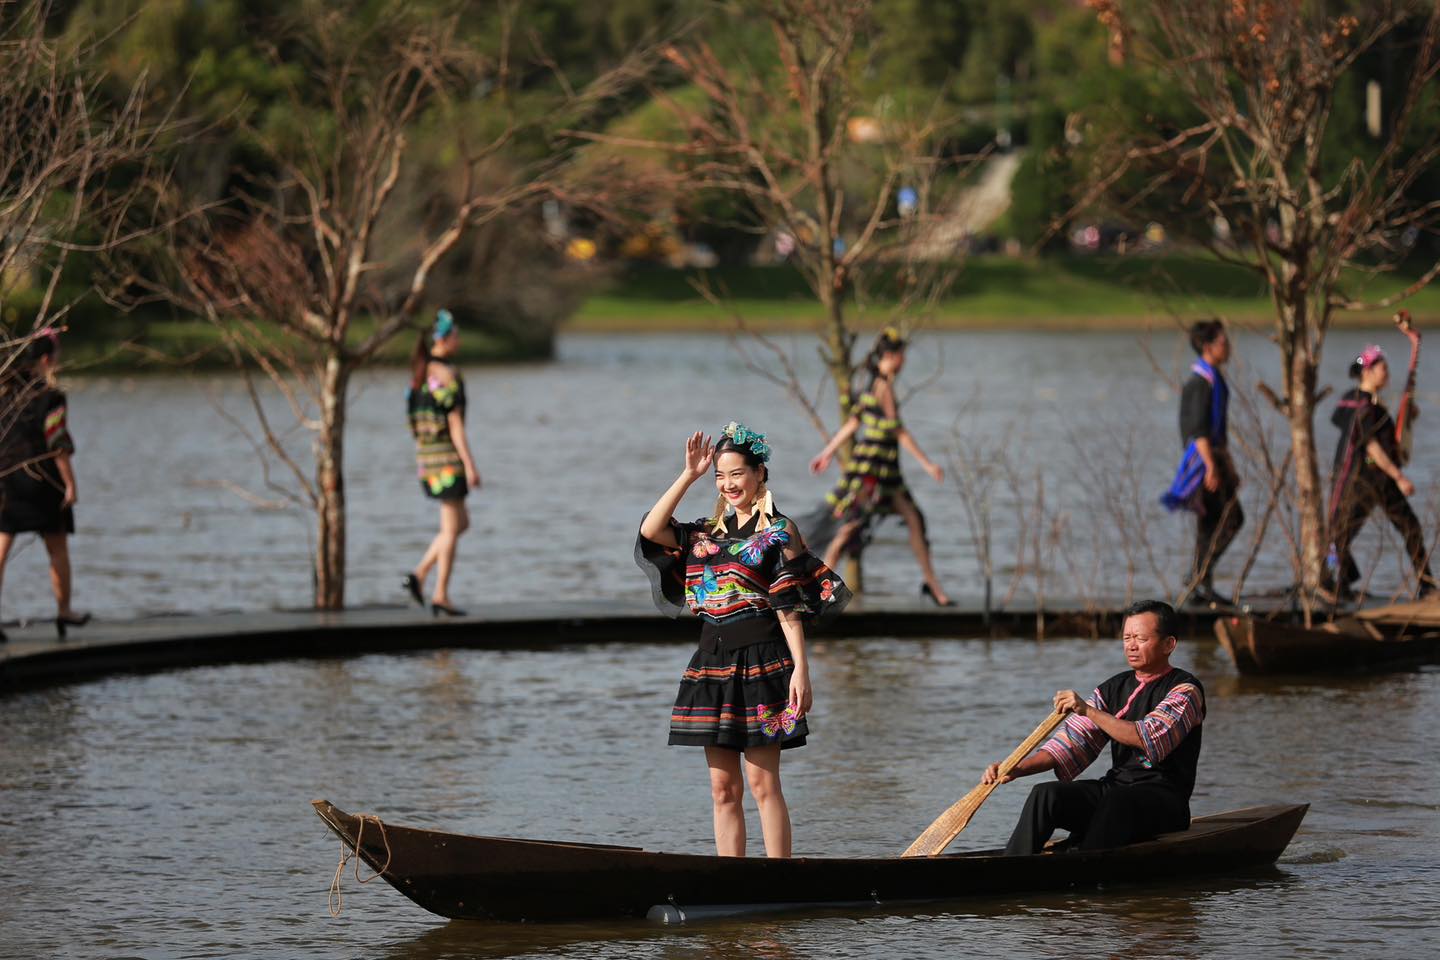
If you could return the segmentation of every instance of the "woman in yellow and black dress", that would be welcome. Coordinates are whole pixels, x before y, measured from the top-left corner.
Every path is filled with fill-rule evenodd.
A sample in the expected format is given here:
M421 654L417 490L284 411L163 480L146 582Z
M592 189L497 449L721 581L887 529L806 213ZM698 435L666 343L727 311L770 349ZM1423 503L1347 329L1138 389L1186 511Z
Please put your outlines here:
M412 375L407 397L408 420L417 446L416 458L420 485L425 495L440 504L440 529L414 570L403 577L402 584L416 604L424 605L423 585L433 567L438 575L429 606L435 616L464 614L452 605L448 591L459 538L471 525L465 499L471 490L479 491L481 479L468 446L464 428L466 401L464 381L452 360L460 346L459 330L450 311L441 309L431 330L422 333L412 356Z
M842 551L862 541L868 525L883 515L899 515L908 526L910 543L923 574L922 593L941 606L952 605L934 572L923 518L902 476L899 463L900 447L904 446L936 482L943 482L943 469L927 457L900 420L894 384L905 362L906 341L891 327L881 333L865 362L871 381L852 403L852 414L810 464L813 473L823 473L848 438L855 437L850 456L843 466L841 481L826 497L827 509L812 526L812 536L826 538L825 563L837 567Z
M13 373L6 376L0 404L0 580L16 534L35 531L43 541L49 557L51 583L57 605L56 626L63 638L66 627L84 625L90 618L88 613L77 614L71 607L71 570L67 537L74 532L73 506L77 498L75 476L71 460L75 447L68 430L66 395L55 386L54 369L58 354L58 338L54 333L40 336L25 346Z

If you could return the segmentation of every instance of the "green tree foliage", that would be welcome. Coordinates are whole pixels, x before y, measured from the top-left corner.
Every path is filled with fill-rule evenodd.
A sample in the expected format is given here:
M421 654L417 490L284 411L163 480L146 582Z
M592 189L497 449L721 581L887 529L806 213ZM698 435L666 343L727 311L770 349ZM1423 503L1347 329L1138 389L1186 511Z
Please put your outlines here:
M500 186L556 153L550 131L565 126L565 111L576 109L572 94L619 61L645 39L679 20L686 5L637 0L600 5L544 0L523 4L493 0L366 0L338 5L320 0L76 0L56 17L54 29L73 39L103 37L102 56L116 98L135 77L146 76L157 97L205 132L177 146L176 189L197 202L220 202L245 217L245 196L282 173L275 160L292 144L286 163L306 163L299 145L315 150L310 162L323 163L339 110L316 76L325 45L378 54L397 29L396 15L417 24L455 17L458 37L477 57L507 63L509 70L423 108L409 134L414 167L400 184L394 206L404 214L390 217L378 242L403 267L416 226L454 200L463 146L505 141L481 172L487 182ZM548 331L571 310L587 281L557 276L568 269L562 258L546 250L537 217L511 215L468 238L441 274L464 273L437 285L437 294L468 320L481 321L501 339L527 352L547 349ZM526 299L522 310L492 272L503 271L506 280L565 295ZM496 255L485 234L499 231L526 254L518 260ZM327 17L333 28L326 37L307 40L299 25L318 16ZM353 96L364 96L365 71L355 70ZM615 99L620 108L637 101L627 90Z
M1088 179L1092 145L1150 115L1185 119L1183 106L1155 72L1135 63L1111 63L1109 35L1088 6L1075 0L875 0L870 54L856 85L856 110L882 119L943 104L950 110L951 152L978 151L1003 128L1026 154L1017 176L1007 229L1027 244L1061 238L1051 228L1063 213L1122 219L1140 214L1084 205L1075 185ZM302 125L309 131L326 122L326 104L316 102L297 112L288 89L309 89L302 51L286 48L289 24L314 6L338 11L359 36L388 7L384 0L347 0L343 5L312 0L69 0L52 5L52 30L74 38L106 37L103 66L116 97L143 73L158 103L180 102L178 114L212 126L213 135L185 144L177 172L181 184L198 195L221 199L237 189L237 176L264 171L266 160L254 137L280 137ZM514 67L524 75L506 90L515 116L543 117L555 107L562 85L579 87L645 41L676 31L703 38L723 63L740 63L776 84L783 82L764 20L744 15L740 0L471 0L413 0L405 5L414 17L436 17L463 6L462 33L479 53L494 53L505 43L524 53ZM1378 141L1365 131L1366 80L1380 83L1385 104L1394 100L1403 84L1415 32L1404 33L1367 54L1342 87L1328 135L1356 156L1372 155ZM681 232L737 257L753 242L754 218L728 198L702 191L677 198ZM639 87L611 103L612 132L654 138L656 118L667 115L647 90ZM532 162L551 149L550 140L532 127L517 132L505 155L510 163ZM441 172L452 153L435 131L449 127L426 120L416 140ZM476 139L491 135L494 111L474 110L458 119ZM1346 149L1327 150L1326 182L1343 175ZM862 170L844 170L848 188L861 193L869 186ZM1421 194L1440 197L1440 170L1416 185ZM673 74L658 84L669 95L683 95L683 78ZM1418 144L1440 118L1427 116L1411 136ZM624 151L597 148L597 156L612 159ZM1175 198L1161 190L1152 199L1159 206Z

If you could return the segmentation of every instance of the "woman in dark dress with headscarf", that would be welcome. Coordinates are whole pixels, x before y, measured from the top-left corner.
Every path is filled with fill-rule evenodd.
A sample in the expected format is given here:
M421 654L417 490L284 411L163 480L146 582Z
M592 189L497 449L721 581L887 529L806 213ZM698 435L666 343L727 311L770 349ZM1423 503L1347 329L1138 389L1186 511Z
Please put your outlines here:
M71 607L71 574L67 537L74 532L73 506L76 501L76 482L71 460L75 448L67 427L65 394L55 387L54 372L59 342L54 334L44 334L27 344L14 368L6 374L0 406L0 583L16 534L31 532L39 534L48 552L52 587L57 603L56 626L63 638L66 626L79 626L89 621L89 614L76 614Z

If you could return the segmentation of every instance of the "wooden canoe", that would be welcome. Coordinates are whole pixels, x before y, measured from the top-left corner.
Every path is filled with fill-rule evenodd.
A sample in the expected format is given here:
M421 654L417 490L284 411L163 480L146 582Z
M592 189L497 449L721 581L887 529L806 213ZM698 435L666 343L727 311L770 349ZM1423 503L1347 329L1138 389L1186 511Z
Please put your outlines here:
M1009 858L999 851L951 854L932 858L877 857L776 859L657 853L634 847L459 835L378 823L374 817L355 817L316 799L315 811L343 841L368 865L418 906L446 918L516 921L555 921L648 916L654 907L675 912L726 905L760 908L828 904L896 904L1063 889L1071 886L1235 872L1272 864L1288 845L1309 807L1305 804L1256 807L1194 819L1188 830L1108 851L1055 853Z
M1220 642L1242 674L1348 674L1357 672L1403 668L1440 660L1440 623L1432 623L1435 604L1426 604L1427 609L1413 616L1398 606L1364 611L1313 627L1241 617L1223 617L1216 620L1215 631Z

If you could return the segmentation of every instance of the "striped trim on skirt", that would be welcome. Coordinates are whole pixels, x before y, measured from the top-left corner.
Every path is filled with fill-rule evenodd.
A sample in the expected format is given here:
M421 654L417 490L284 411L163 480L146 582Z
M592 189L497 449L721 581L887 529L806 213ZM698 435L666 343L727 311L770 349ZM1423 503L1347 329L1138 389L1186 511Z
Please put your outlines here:
M803 745L808 734L807 718L800 718L787 733L778 721L788 705L789 687L794 665L784 640L764 640L727 652L712 653L697 648L681 680L670 722L669 745L719 746L737 750L776 745L786 749Z

